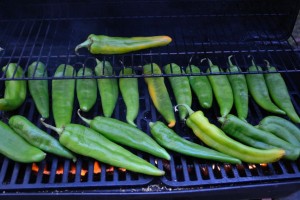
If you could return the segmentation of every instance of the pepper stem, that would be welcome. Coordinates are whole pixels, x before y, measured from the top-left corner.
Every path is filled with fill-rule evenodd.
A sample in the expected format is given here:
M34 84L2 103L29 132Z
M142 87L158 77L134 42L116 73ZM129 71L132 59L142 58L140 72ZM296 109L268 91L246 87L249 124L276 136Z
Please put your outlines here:
M200 60L201 64L204 60L207 60L210 67L214 65L213 64L212 61L208 58L204 58Z
M230 67L234 66L232 63L231 59L233 56L234 55L230 55L229 57L228 55L228 62Z
M87 119L83 117L80 113L81 110L79 108L77 111L78 116L79 116L83 121L89 125L90 125L90 124L92 120Z
M270 68L270 64L268 60L264 59L265 63L266 61L267 66L265 66L269 69Z
M40 121L45 127L50 129L58 133L58 135L61 135L64 129L62 128L58 128L48 124L44 122L45 119L44 118L40 118Z
M151 127L154 126L154 122L149 122L149 126Z
M248 55L249 59L251 56L252 60L251 59L252 66L256 66L255 62L254 61L254 57L252 55Z
M219 117L217 118L220 123L223 124L224 124L225 120L226 120L225 117Z
M187 105L185 104L179 104L175 106L174 109L176 113L178 111L178 107L181 106L182 106L186 108L190 116L191 115L195 112Z
M90 49L90 47L92 44L93 43L91 39L87 39L87 40L80 44L75 47L75 51L76 55L79 55L78 50L81 48L86 48Z

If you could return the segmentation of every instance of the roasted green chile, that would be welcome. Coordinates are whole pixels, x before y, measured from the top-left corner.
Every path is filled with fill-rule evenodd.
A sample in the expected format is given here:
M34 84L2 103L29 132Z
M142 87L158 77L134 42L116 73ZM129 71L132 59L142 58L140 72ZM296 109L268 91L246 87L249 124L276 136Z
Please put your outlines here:
M59 142L64 146L74 152L81 155L93 158L101 162L114 166L124 168L131 171L155 176L161 176L165 174L165 172L157 168L143 159L135 155L129 151L118 145L112 142L108 139L92 129L81 125L73 124L68 124L62 128L58 128L54 127L42 122L46 127L51 129L59 134Z
M43 118L48 118L49 116L49 97L48 84L48 80L37 79L35 80L29 80L28 83L29 91L33 99L37 109L40 114ZM33 62L28 68L28 75L27 73L28 78L47 78L47 71L45 66L44 63L40 62Z
M0 138L1 136L0 145L0 153L9 158L15 161L25 163L39 162L43 160L44 159L46 155L44 152L37 148L31 145L27 142L20 136L16 133L6 124L1 121L0 122Z
M82 79L77 79L76 82L76 92L79 104L80 109L85 112L87 112L93 107L96 102L97 98L97 82L95 79L91 78L94 75L92 70L90 68L86 67L82 68L81 67L77 73L77 77L81 77ZM84 77L90 77L88 78L83 78Z
M188 78L187 76L169 76L168 79L170 82L175 98L177 104L186 104L191 107L192 101L192 94ZM175 74L185 74L185 73L177 64L173 63L164 66L164 69L165 73L170 75ZM186 116L187 118L188 113L186 109L180 107L179 110L179 116L180 120L185 120Z
M110 140L114 142L134 148L148 153L161 158L168 160L170 160L170 155L149 136L137 128L131 125L116 119L98 116L91 120L84 118L80 114L78 110L78 114L82 120L88 124L91 128L104 136Z
M119 88L126 106L126 121L130 124L134 126L137 126L134 122L138 114L139 110L139 94L138 83L138 79L136 78L130 77L132 78L125 78L125 77L119 79ZM120 76L132 76L135 74L132 68L125 68L120 72Z
M16 116L12 116L9 120L9 125L13 130L30 144L46 152L52 153L56 155L64 157L76 161L76 157L68 150L64 147L54 138L36 126L27 119L25 117L18 115L14 115Z
M5 82L5 87L4 98L0 98L0 110L3 111L10 111L14 110L18 108L22 105L26 98L27 92L27 84L25 80L8 80L6 81ZM3 67L2 70L5 74L6 78L10 79L11 78L17 79L18 78L22 78L23 74L23 71L21 67L15 63L11 63L6 66Z
M300 123L300 119L291 101L291 99L286 85L285 82L280 73L267 73L269 74L264 74L264 76L268 89L269 92L272 99L279 108L283 110L292 121L296 123ZM269 72L276 72L276 68L272 66L270 66L269 62L265 60L267 63L267 68Z
M52 105L53 115L56 127L60 128L71 122L74 101L75 89L75 79L56 79L52 80ZM75 74L73 66L61 64L56 70L54 76L58 78L69 77L69 78L74 76Z
M118 84L117 79L113 78L99 78L101 79L97 79L99 92L100 93L102 109L103 111L103 115L106 117L111 117L115 108L118 98L118 92L119 94L118 88ZM112 76L113 74L113 69L111 65L108 61L100 61L96 58L97 65L95 68L95 72L97 76Z
M76 46L75 50L76 54L77 52L80 48L86 48L93 54L121 54L145 49L150 48L164 46L170 43L173 40L168 36L161 36L139 37L113 37L104 35L100 35L90 34L87 39L87 40L80 44Z
M241 161L238 159L219 152L205 147L189 141L185 139L184 139L175 133L172 129L168 128L165 124L159 121L155 122L156 123L150 122L149 124L151 132L156 141L162 146L175 152L190 156L204 159L213 160L221 162L237 164L241 164Z

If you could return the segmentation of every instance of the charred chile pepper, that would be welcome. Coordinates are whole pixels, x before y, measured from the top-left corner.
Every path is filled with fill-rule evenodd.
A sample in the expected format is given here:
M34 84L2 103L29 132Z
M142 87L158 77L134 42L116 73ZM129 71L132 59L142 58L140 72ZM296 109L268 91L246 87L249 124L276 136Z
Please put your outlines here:
M5 111L11 111L16 109L20 107L26 99L27 89L26 81L24 80L7 80L9 81L5 81L5 87L4 98L0 99L0 110ZM6 73L6 78L22 78L23 74L23 71L21 67L15 63L11 63L7 66L5 66L1 69Z
M247 85L250 93L253 98L258 105L267 111L278 114L285 114L285 112L277 107L272 101L270 97L266 83L263 74L246 74ZM252 64L247 71L252 72L262 71L261 67L260 66L256 66L253 59L252 60Z
M0 153L15 161L25 163L39 162L43 160L44 159L46 155L44 152L37 148L31 145L27 142L20 136L16 133L6 124L1 121L0 122L0 138L1 136L0 145Z
M24 117L19 115L14 115L16 116L12 116L9 120L9 125L13 130L30 144L46 152L52 153L56 155L64 157L76 161L76 157L68 150L64 147L54 138L45 132L40 129Z
M190 86L189 81L187 76L183 76L171 77L171 76L167 78L170 82L176 101L177 104L186 104L191 107L192 101L192 95ZM173 63L164 66L164 70L166 74L185 74L185 73L177 64ZM179 116L180 120L185 120L185 119L188 114L187 110L183 108L179 108Z
M199 102L201 106L202 107L206 109L210 108L212 106L213 98L213 94L211 86L207 76L188 76L191 87L193 91L196 95ZM191 65L186 68L186 73L192 73L190 74L196 73L200 73L200 69L194 65Z
M300 119L296 111L295 110L293 105L286 85L285 82L280 73L271 73L267 74L263 74L268 88L268 90L272 99L279 108L283 110L292 121L296 123L300 123ZM265 60L267 63L267 67L268 71L272 72L276 71L275 67L271 66L267 60Z
M38 111L43 118L48 118L49 116L49 97L48 84L48 80L30 80L28 81L29 91L33 99ZM42 62L33 62L28 68L28 75L27 73L28 78L46 78L47 76L47 72L45 66Z
M79 104L80 109L85 112L87 112L93 107L96 102L97 98L97 82L95 79L91 78L86 78L88 79L77 79L76 82L76 92ZM93 76L93 72L90 68L84 67L86 68L80 68L77 74L77 77L89 77Z
M187 122L187 126L191 128L196 136L200 139L207 145L221 152L229 155L239 159L246 162L253 163L265 163L274 162L278 160L284 156L285 151L281 149L277 149L263 150L247 146L234 140L226 135L223 131L213 124L211 124L202 111L193 112L189 107L185 105L180 106L185 106L188 110L190 115L186 122Z
M164 82L164 78L162 77L148 77L144 79L146 83L147 84L149 93L153 103L155 107L158 111L164 118L167 122L169 127L174 127L176 123L175 116L173 109L173 106L166 87ZM162 74L160 68L157 64L153 63L149 64L148 64L143 67L143 73L146 75L158 75Z
M73 124L68 124L62 128L58 128L45 124L41 118L42 123L48 128L51 129L59 134L59 142L64 146L74 152L81 155L93 158L101 162L114 166L124 168L128 170L149 175L157 176L161 176L165 174L165 172L157 168L143 159L139 157L127 150L111 141L97 132L87 127L81 125Z
M98 116L91 120L84 118L80 114L78 110L78 114L82 120L88 124L91 128L104 136L110 140L114 142L134 148L148 153L158 157L163 158L170 161L170 155L149 136L137 128L131 125L113 118L102 117Z
M169 44L172 40L169 36L162 36L140 37L113 37L102 35L96 35L92 34L90 35L89 35L87 40L80 44L76 46L75 51L77 54L78 49L82 48L86 48L93 54L121 54L145 49L150 48L164 46Z
M102 78L98 79L97 78L98 85L98 89L100 94L102 107L104 116L107 117L111 117L112 114L115 108L118 98L118 84L117 79L113 78ZM112 76L113 74L113 70L111 64L107 61L103 61L103 62L96 59L97 65L95 68L95 72L97 76Z
M62 80L56 79L58 80L52 80L52 103L53 115L56 127L62 127L71 122L71 119L73 110L75 87L75 79L66 79ZM75 75L73 67L69 65L67 65L61 64L56 70L54 77L71 77Z
M219 120L222 124L222 130L226 133L231 135L234 136L237 134L245 135L249 137L259 141L285 150L286 154L284 158L292 160L294 160L298 158L300 153L300 148L293 145L268 132L259 129L244 121L233 115L230 114L225 117L221 118L219 118ZM236 139L240 139L237 136ZM246 142L248 141L243 141Z
M237 113L238 117L244 120L246 120L246 119L248 115L248 89L246 79L244 75L242 74L230 74L232 75L228 75L228 79L231 85L233 93L234 99L234 103ZM241 70L236 66L232 64L231 59L232 55L228 57L229 69L226 71L231 72L240 72Z
M189 141L184 139L176 134L173 130L167 127L164 123L158 121L154 123L150 122L149 124L151 132L156 141L162 146L173 151L186 155L194 157L223 162L227 163L240 164L242 162L238 159L219 152L205 147Z
M138 83L138 79L136 78L120 78L119 81L119 87L124 101L126 106L126 121L130 124L134 126L137 126L134 122L138 114L139 110L139 96ZM129 68L124 68L120 74L120 76L124 75L126 76L130 76L134 75L133 69Z
M213 91L214 94L220 109L220 112L221 116L226 116L231 110L233 106L233 100L234 102L232 88L226 75L209 75L208 78L211 84ZM209 65L210 67L207 71L207 73L211 72L212 73L219 73L220 71L219 67L217 65L213 65L213 64L210 59L206 58L205 58L200 61L208 60Z

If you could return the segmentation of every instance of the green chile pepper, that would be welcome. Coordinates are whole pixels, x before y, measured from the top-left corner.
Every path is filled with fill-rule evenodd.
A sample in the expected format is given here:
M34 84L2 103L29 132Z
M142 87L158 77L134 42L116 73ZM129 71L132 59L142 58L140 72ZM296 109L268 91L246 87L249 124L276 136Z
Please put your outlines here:
M114 142L134 148L148 153L161 158L168 160L170 160L170 155L149 136L137 128L131 125L113 118L103 117L98 116L91 120L84 118L80 114L78 110L78 114L82 120L88 124L92 129L98 132L110 140Z
M233 106L234 99L233 96L233 92L230 84L228 79L226 75L209 75L208 78L211 84L215 97L220 108L220 112L221 116L226 116L231 110ZM206 58L205 58L201 60L201 62L204 60L208 60L209 65L210 67L211 68L207 70L207 73L212 72L212 73L216 73L220 72L220 70L218 66L213 64L210 59Z
M53 80L52 81L52 103L53 115L56 127L62 127L71 122L72 114L73 110L75 87L75 79L66 79L62 80L57 79ZM56 70L54 76L55 77L70 77L74 76L74 70L72 66L68 65L61 64Z
M29 91L33 99L38 111L44 119L49 117L49 99L48 84L48 80L29 80L28 83ZM27 73L28 78L43 78L47 77L47 72L45 66L42 62L33 62L28 68L28 75Z
M40 129L24 117L19 115L14 115L16 116L12 116L9 120L9 125L13 130L30 144L46 152L52 153L56 155L64 157L76 161L76 157L68 150L64 147L54 138L45 132Z
M223 123L222 124L222 130L226 133L234 136L234 134L238 133L249 137L267 144L280 148L284 149L286 152L285 158L292 160L296 160L299 157L300 153L300 148L293 145L268 132L259 129L244 121L233 115L230 114L225 117L221 118L219 118L219 122Z
M93 107L96 102L97 98L97 82L95 79L91 78L86 78L88 79L77 79L76 82L76 92L79 104L80 109L85 112L87 112ZM90 68L84 67L86 68L80 68L78 72L77 73L77 77L89 77L93 76L93 72Z
M0 145L0 153L13 160L18 162L27 163L38 162L42 161L45 157L46 155L44 152L37 148L31 145L27 142L20 136L16 133L6 124L1 121L0 122L0 138L1 136Z
M98 35L90 34L87 40L80 44L76 46L75 51L77 54L78 49L82 48L86 48L93 54L121 54L145 49L150 48L164 46L170 43L173 40L168 36L162 36L140 37L113 37L102 35Z
M189 80L191 87L193 91L196 95L199 102L201 106L202 107L206 109L211 108L213 100L213 95L212 88L208 79L207 76L189 76ZM194 65L191 65L186 68L186 73L200 73L200 69Z
M296 112L291 100L286 84L280 73L271 73L267 74L263 74L268 88L268 90L272 99L279 108L283 110L292 121L296 123L300 123L300 119ZM267 63L267 67L268 71L272 72L276 71L275 67L270 66L269 61L265 60Z
M102 107L104 116L107 117L111 117L112 114L115 108L118 98L118 84L117 79L113 78L105 78L101 79L97 79L99 92L100 94ZM107 61L103 61L103 62L96 59L97 65L95 68L95 72L97 76L112 76L113 74L113 70L111 64Z
M120 78L119 81L119 87L124 101L126 106L126 121L130 124L134 126L137 126L134 122L138 114L139 110L139 96L138 83L138 79L136 78ZM120 76L124 75L129 76L134 75L133 69L129 68L124 68L120 74Z
M164 77L149 77L145 78L146 85L147 83L149 93L153 103L155 107L158 111L164 118L167 122L169 127L174 127L176 123L175 116L173 109L173 106L168 92L164 82ZM148 64L143 67L143 73L146 75L151 75L153 74L158 75L162 74L160 68L157 64L153 63L149 64Z
M244 75L242 74L231 74L233 75L228 75L228 79L231 85L233 91L234 101L234 102L238 117L244 120L246 120L246 119L248 115L248 89L246 79ZM230 59L231 59L232 55L228 57L229 69L226 71L231 72L239 72L241 71L237 66L233 65Z
M24 80L7 80L9 81L5 81L5 89L4 98L0 98L0 110L3 111L11 111L16 109L20 107L26 99L27 89L26 81ZM6 67L5 65L2 69L2 71L6 72L6 78L22 78L23 74L23 71L21 67L15 63L11 63Z
M274 162L278 160L284 156L285 152L284 150L276 148L275 149L263 150L247 146L234 140L226 135L223 131L213 124L211 124L202 111L193 112L187 105L181 105L186 107L189 112L189 117L186 122L188 127L192 129L195 135L200 139L207 145L214 149L226 154L234 157L246 162L253 163L265 163Z
M108 139L97 132L87 127L81 125L73 124L68 124L62 128L58 128L51 126L47 124L42 121L42 122L47 128L51 129L59 134L59 142L64 146L74 152L81 155L93 158L101 162L114 166L124 168L128 170L149 175L157 176L161 176L165 174L165 172L157 168L143 159L137 156L129 151L118 145L112 142Z
M191 106L192 102L192 95L188 77L184 76L179 76L175 77L167 77L170 82L176 101L177 104L186 104L190 106ZM185 73L177 64L173 63L164 66L164 70L166 74L185 74ZM183 108L179 108L179 116L180 120L185 120L185 119L188 114L187 110Z
M186 155L194 157L223 162L237 164L241 164L241 161L238 159L219 152L205 147L189 141L179 136L171 129L167 127L164 123L158 121L154 123L150 122L149 124L151 132L156 141L162 146L173 151Z
M270 97L266 83L263 74L246 74L246 78L249 91L251 95L257 104L261 107L267 111L278 114L285 114L285 112L276 106L272 101ZM262 70L260 66L256 66L253 59L252 60L252 65L248 68L249 72L251 72L262 71Z

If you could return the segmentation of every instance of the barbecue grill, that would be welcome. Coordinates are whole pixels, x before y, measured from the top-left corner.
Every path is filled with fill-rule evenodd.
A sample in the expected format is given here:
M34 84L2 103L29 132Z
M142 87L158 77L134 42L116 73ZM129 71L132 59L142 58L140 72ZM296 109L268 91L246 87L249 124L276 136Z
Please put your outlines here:
M111 62L117 75L100 77L96 76L88 78L119 78L119 72L124 66L131 67L137 74L131 77L138 77L140 96L140 111L137 118L137 126L150 135L149 121L164 120L154 107L149 96L141 66L147 63L157 63L160 67L172 62L184 67L194 64L201 67L203 72L184 75L189 76L213 74L204 72L208 67L206 63L200 63L201 59L207 57L223 69L228 68L227 59L228 55L234 55L234 62L241 68L241 72L246 74L251 62L248 56L252 56L258 65L264 65L264 59L268 59L284 77L297 112L300 113L299 73L300 69L300 49L297 42L291 34L300 8L300 2L296 0L253 0L247 1L231 0L171 1L165 0L143 1L95 1L91 0L81 1L39 1L33 0L20 2L3 0L0 4L0 45L4 50L0 52L0 67L12 62L18 63L24 70L24 76L17 80L32 79L25 76L29 65L34 61L43 61L47 68L49 82L58 77L53 77L55 69L61 64L70 64L78 70L81 66L88 66L92 68L96 65L94 58ZM169 151L172 158L170 162L154 157L142 152L128 148L134 153L167 172L164 177L153 177L131 172L104 164L79 155L76 163L68 160L48 154L45 160L39 163L21 164L0 155L0 199L7 199L83 199L97 199L101 198L122 199L149 199L153 198L190 199L197 197L208 197L212 199L248 199L270 197L283 197L300 190L300 160L294 161L281 160L274 163L232 165L185 156ZM74 51L75 46L84 40L91 33L115 36L135 36L168 35L173 38L173 42L168 46L119 55L92 55L82 48L77 56ZM0 112L1 120L7 122L9 117L15 114L23 115L42 129L46 130L39 121L39 114L29 94L26 101L18 110L9 112ZM264 117L271 114L261 109L250 97L248 122L255 125ZM176 113L177 123L174 130L186 139L204 145L183 122L180 122ZM125 121L125 105L120 95L112 117ZM215 100L213 107L203 111L212 123L219 125L217 121L219 110ZM102 114L101 106L98 100L92 111L82 114L90 118ZM4 81L16 80L15 78L6 78L4 73L1 73L0 84L0 95L4 94ZM78 102L75 100L72 122L83 124L75 112L78 108ZM194 95L193 110L201 109ZM174 106L175 102L169 83L166 81ZM230 74L233 72L214 73L214 75ZM168 75L162 74L160 76L182 76L183 74ZM74 76L66 77L62 79L79 79ZM47 120L50 124L54 123L52 116ZM54 132L47 130L49 134L58 137ZM254 73L271 73L269 72L250 72Z

